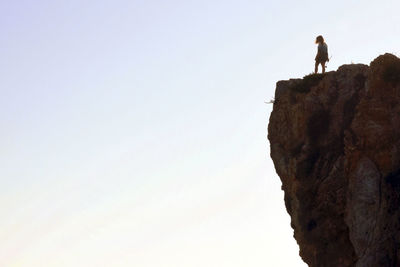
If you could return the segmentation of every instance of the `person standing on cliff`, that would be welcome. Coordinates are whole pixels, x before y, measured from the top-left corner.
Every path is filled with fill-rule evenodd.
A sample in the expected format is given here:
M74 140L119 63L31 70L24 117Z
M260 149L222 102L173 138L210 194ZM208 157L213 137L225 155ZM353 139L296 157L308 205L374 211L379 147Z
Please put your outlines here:
M319 72L318 71L318 65L321 64L322 68L322 73L325 73L325 65L328 60L329 62L328 53L328 47L326 43L324 42L324 38L320 35L318 36L317 37L315 43L318 44L318 50L317 54L315 58L315 73Z

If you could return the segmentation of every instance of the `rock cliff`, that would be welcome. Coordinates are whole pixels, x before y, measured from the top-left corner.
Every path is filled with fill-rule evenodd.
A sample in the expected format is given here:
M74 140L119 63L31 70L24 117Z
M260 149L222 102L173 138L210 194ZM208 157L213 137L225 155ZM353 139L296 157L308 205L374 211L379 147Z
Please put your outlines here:
M285 194L285 203L287 211L291 217L291 225L294 230L294 236L300 248L300 256L310 266L400 266L400 59L388 53L375 59L369 66L360 64L344 65L335 71L317 75L310 75L303 78L277 82L275 100L268 127L268 137L270 141L271 155Z

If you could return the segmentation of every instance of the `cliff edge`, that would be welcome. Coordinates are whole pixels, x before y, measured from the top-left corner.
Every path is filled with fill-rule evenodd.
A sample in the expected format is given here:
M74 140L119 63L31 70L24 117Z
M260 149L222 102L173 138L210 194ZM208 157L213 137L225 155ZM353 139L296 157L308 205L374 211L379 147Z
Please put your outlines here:
M275 100L268 127L268 137L270 141L271 155L285 194L285 205L290 216L295 238L300 248L300 256L310 266L400 266L400 59L389 53L375 59L370 65L354 64L341 66L338 70L324 74L310 75L303 78L277 82Z

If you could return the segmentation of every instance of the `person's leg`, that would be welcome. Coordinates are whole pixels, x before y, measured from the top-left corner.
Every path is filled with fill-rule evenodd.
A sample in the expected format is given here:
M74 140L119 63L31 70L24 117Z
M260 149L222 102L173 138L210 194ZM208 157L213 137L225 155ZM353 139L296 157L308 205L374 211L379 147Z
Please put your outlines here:
M325 73L325 69L326 65L325 67L326 62L321 62L322 69L322 73Z
M318 71L318 67L319 63L317 60L315 63L315 72L313 73L317 73Z

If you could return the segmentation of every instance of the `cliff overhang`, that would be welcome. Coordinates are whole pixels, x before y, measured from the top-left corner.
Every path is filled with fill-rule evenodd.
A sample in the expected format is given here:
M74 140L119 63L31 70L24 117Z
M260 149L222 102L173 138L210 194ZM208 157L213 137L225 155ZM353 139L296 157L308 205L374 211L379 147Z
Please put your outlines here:
M311 266L400 266L400 60L395 55L385 54L375 59L370 65L357 64L343 65L336 71L306 76L302 79L294 79L278 82L275 94L275 100L268 127L268 137L270 141L271 155L285 194L285 205L290 216L295 238L299 245L301 258Z

